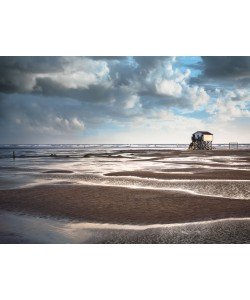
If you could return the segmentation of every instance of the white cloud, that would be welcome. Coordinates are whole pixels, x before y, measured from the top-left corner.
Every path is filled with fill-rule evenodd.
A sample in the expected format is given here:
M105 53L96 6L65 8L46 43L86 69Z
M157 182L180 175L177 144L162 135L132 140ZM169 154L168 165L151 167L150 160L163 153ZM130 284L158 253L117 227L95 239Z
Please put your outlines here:
M83 57L62 57L61 60L61 66L56 71L50 72L44 72L43 69L41 73L39 70L25 73L18 70L13 70L9 71L8 76L10 76L9 80L14 86L19 87L20 91L26 93L34 91L34 90L39 91L39 87L37 90L37 79L42 79L47 78L60 85L61 85L67 89L87 89L91 85L103 85L109 87L111 83L109 76L109 69L108 65L106 61L102 61L94 60ZM9 78L5 78L6 81Z
M175 119L175 115L170 111L168 110L163 110L163 109L159 111L154 111L152 114L154 118L159 119L164 121L168 121L172 120L171 121Z
M80 130L84 130L85 126L85 124L81 121L76 118L73 118L71 121L71 128L74 129Z
M246 109L246 104L242 102L237 102L235 101L218 98L215 103L207 108L207 112L211 114L216 115L217 118L222 121L228 121L236 119L234 118L245 117L250 117L250 111Z
M246 117L250 117L250 112L247 106L250 99L250 91L243 89L236 89L234 90L227 90L217 91L218 97L215 101L206 107L206 111L217 119L223 122L227 122L235 119L236 118Z
M230 99L236 101L250 101L250 90L244 89L235 89L231 91L226 91L224 98L226 99Z
M55 119L55 126L59 128L61 130L59 131L68 130L66 131L73 130L84 130L85 126L84 123L76 118L69 119L65 118L57 117Z
M66 61L64 63L63 68L60 72L40 74L35 74L34 77L37 78L49 78L57 83L62 85L66 88L71 88L75 89L79 88L88 89L89 85L102 84L108 84L108 79L109 69L107 63L104 61L97 61L85 58L81 58L75 57L77 58L65 58Z
M191 72L188 68L184 71L179 70L178 68L174 69L173 66L174 61L168 62L164 69L164 71L161 78L159 78L159 72L155 80L155 85L156 93L163 96L169 97L173 97L180 100L178 104L184 107L191 106L195 111L200 109L209 102L210 97L207 93L203 87L195 85L190 85L189 82Z
M125 100L124 105L124 106L126 109L130 109L134 108L138 103L139 105L139 102L140 98L136 95L132 95L132 96Z
M163 95L176 97L180 97L182 93L182 86L178 83L173 80L168 80L164 79L159 83L156 84L156 90L158 94Z
M208 101L209 101L210 97L204 89L203 87L194 86L190 87L186 87L186 90L184 94L187 101L189 98L192 103L195 110L197 110L206 105L207 105Z

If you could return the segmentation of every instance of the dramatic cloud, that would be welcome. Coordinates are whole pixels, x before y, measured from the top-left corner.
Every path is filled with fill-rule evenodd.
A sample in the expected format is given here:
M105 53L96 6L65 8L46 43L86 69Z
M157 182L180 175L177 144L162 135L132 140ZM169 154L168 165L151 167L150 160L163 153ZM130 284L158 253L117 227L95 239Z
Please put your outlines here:
M171 142L188 142L191 131L200 129L215 130L214 124L219 123L221 128L238 127L239 132L235 139L247 142L250 136L242 128L246 124L244 120L249 120L250 80L249 57L205 57L199 58L175 57L0 57L0 140L5 143L26 142L83 142L124 142L152 142L163 143Z
M248 93L245 91L240 91L237 90L233 91L226 91L222 93L218 90L219 97L211 104L207 106L206 111L211 114L216 115L216 116L220 121L225 122L229 120L234 120L235 118L246 117L250 117L250 109L249 111L247 107L250 99L250 90Z
M215 57L211 56L209 57L202 57L203 60L205 64L204 71L205 75L211 77L234 77L232 78L239 77L250 76L250 57Z

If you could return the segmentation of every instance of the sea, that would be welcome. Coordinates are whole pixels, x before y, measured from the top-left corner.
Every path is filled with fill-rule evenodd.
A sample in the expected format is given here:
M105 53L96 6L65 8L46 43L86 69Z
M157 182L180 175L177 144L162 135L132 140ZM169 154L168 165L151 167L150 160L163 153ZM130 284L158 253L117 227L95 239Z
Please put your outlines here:
M16 156L23 158L24 157L40 156L45 155L51 154L55 152L59 154L74 156L81 155L91 150L97 152L114 150L145 149L162 149L179 150L183 150L188 149L189 144L0 144L0 159L12 157L12 151L15 151ZM245 144L230 145L232 149L250 149L250 144ZM229 149L229 144L213 144L213 149Z

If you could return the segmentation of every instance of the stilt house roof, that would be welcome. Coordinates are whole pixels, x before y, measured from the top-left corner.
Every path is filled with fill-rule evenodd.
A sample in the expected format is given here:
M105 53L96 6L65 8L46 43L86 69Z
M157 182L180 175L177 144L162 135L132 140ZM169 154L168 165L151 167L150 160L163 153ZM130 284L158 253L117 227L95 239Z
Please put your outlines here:
M213 134L207 131L198 131L193 134L197 133L200 133L206 135L213 135Z

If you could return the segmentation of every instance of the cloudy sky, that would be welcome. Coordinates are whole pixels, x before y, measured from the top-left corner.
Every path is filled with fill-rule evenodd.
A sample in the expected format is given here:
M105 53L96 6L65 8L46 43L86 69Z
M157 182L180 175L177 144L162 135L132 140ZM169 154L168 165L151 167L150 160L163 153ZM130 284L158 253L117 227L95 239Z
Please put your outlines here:
M246 143L250 142L250 57L0 57L0 143L163 143L189 143L191 134L198 130L212 131L216 143L226 143L232 141Z

